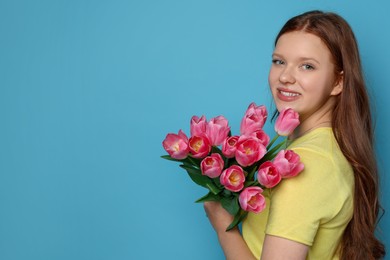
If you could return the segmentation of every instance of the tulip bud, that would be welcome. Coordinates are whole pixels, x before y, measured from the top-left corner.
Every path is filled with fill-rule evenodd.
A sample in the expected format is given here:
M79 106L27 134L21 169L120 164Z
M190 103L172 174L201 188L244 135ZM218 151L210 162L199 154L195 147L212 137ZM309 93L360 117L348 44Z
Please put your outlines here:
M280 174L283 178L288 178L296 176L304 169L304 165L301 161L300 163L300 158L298 154L291 150L281 150L275 157L273 162L275 166L278 170Z
M211 145L209 140L206 135L202 135L200 136L192 136L189 140L189 149L194 158L203 158L207 156L211 150Z
M207 176L211 178L215 178L219 176L222 172L224 166L224 162L220 154L216 153L214 153L209 156L205 157L201 162L201 170L202 174Z
M230 127L228 125L228 120L226 120L226 118L222 116L218 116L218 117L213 118L207 123L206 132L207 135L210 141L212 146L218 146L222 144L223 142L227 137L230 131Z
M245 178L245 176L243 170L240 166L236 165L233 165L223 171L220 177L220 183L225 186L225 188L231 191L236 192L240 191L244 186Z
M267 188L271 188L276 186L281 180L282 179L277 169L273 163L269 161L267 161L260 165L258 172L257 178L258 182Z
M235 156L237 161L240 165L244 167L249 166L260 160L266 153L266 148L256 137L248 136L240 136L237 142Z
M163 142L163 146L164 148L172 158L181 160L182 159L186 158L189 152L188 139L186 135L180 129L178 134L169 133L166 137Z
M207 122L205 116L202 115L200 118L198 116L194 116L191 118L190 127L190 132L191 136L198 136L202 135L206 133L206 128Z
M261 129L264 125L267 118L267 112L266 107L262 105L257 107L255 103L251 103L248 108L241 122L240 129L240 130L241 135L250 135L251 133Z
M235 154L236 148L236 144L239 138L238 136L233 136L226 138L222 146L222 151L223 155L227 158L233 158Z
M252 133L251 136L253 136L257 138L265 147L269 144L270 140L270 137L266 134L264 130L260 129L261 130L258 130Z
M294 129L300 124L299 118L299 114L292 109L288 108L281 111L275 123L275 130L279 135L283 136L287 136L293 133Z
M239 203L241 208L246 211L250 211L255 213L259 213L265 209L266 205L265 198L262 194L263 190L259 187L255 186L251 186L246 188L240 193L239 198Z

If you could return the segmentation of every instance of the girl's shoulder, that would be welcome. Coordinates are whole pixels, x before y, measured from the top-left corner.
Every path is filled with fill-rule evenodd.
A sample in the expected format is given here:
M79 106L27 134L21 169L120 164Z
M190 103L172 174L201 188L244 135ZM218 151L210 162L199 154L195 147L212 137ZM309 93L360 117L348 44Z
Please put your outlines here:
M335 138L331 127L322 127L313 130L310 132L290 142L289 146L288 147L289 149L300 148L312 149L316 151L320 151L320 150L333 147L334 144L338 144Z
M306 135L293 141L288 148L292 150L299 155L301 161L304 165L304 170L296 177L285 183L286 186L291 186L292 189L297 188L311 190L311 192L318 191L325 187L326 192L331 191L343 200L351 197L353 193L354 181L353 169L341 151L335 138L332 129L327 127L328 128L319 128L314 130Z
M339 167L346 164L349 165L341 150L338 145L333 133L332 128L328 127L321 127L323 128L318 128L295 140L291 142L287 148L292 150L298 154L303 161L308 161L305 163L317 163L322 162L328 165L328 167L333 167L331 166Z

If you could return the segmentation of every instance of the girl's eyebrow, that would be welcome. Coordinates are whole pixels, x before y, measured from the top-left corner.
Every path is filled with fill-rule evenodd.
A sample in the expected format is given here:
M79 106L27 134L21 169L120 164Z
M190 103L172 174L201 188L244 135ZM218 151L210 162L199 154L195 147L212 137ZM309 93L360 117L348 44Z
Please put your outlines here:
M321 64L319 61L314 58L308 57L302 57L301 56L300 61L312 61L318 64Z
M322 64L316 59L311 57L299 57L299 60L300 62L305 61L313 61L318 64ZM284 56L280 54L276 53L273 53L272 55L273 59L275 56L280 57L284 59Z

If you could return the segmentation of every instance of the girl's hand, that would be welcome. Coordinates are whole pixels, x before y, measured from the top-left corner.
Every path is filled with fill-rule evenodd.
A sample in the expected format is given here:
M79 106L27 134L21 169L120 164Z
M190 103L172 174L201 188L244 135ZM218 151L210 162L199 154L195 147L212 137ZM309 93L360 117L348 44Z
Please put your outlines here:
M204 203L204 207L207 215L211 223L217 234L218 238L227 260L239 260L243 259L248 260L255 260L255 258L249 249L242 237L238 228L236 227L227 232L226 233L226 228L230 225L234 218L232 215L225 210L219 202L210 201Z
M225 210L219 202L212 201L208 201L204 203L204 208L206 212L207 217L209 218L210 222L217 233L225 232L227 227L230 225L234 218L232 215Z

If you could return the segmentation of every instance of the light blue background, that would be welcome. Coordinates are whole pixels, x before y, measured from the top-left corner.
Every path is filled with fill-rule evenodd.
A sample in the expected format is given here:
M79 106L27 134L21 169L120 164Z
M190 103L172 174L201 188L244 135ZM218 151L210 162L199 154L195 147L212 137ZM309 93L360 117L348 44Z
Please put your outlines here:
M253 101L272 107L267 85L267 78L274 38L280 28L288 18L307 10L320 9L337 12L346 18L353 28L359 41L366 77L375 106L377 151L381 174L383 206L390 212L388 169L390 165L389 120L390 24L388 17L389 4L385 1L231 1L227 0L103 1L13 1L0 0L0 260L27 259L224 259L216 238L200 204L192 203L206 191L196 186L176 164L159 158L164 152L160 144L167 133L182 129L188 133L190 116L204 114L209 118L222 114L229 119L233 132L237 133L239 122L248 104ZM390 218L388 212L381 221L383 241L390 247Z

